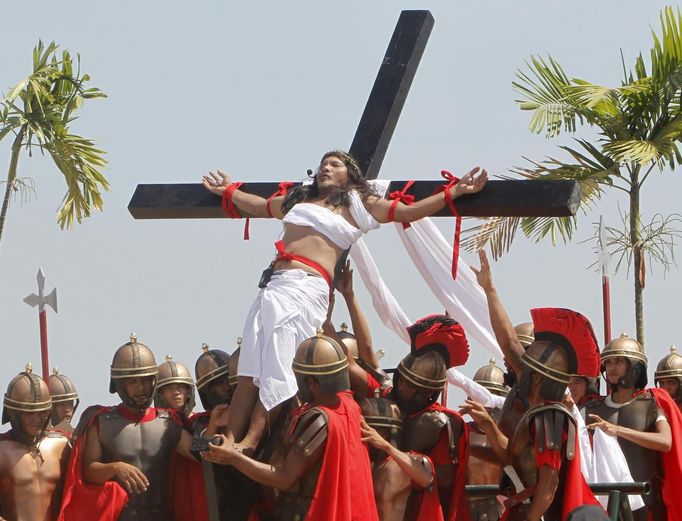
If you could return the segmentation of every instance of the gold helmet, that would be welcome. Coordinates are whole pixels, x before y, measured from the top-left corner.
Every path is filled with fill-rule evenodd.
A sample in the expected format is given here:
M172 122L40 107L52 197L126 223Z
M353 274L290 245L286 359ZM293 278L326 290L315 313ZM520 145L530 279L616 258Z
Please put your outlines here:
M359 403L363 417L369 426L375 429L392 445L397 448L400 448L403 428L403 424L401 412L397 404L393 401L379 396L379 389L373 397L363 398ZM380 459L384 455L379 451L374 453L370 447L370 456L372 460Z
M489 390L493 394L504 397L508 394L509 389L505 384L505 373L501 368L497 366L494 358L489 361L487 365L482 367L477 370L473 377L473 381L479 384Z
M158 366L158 372L154 400L156 407L167 408L173 408L163 398L159 391L164 387L171 384L182 384L187 386L188 390L188 398L182 412L187 415L193 410L195 403L194 381L189 370L184 364L175 361L171 355L167 355L165 361Z
M52 413L54 422L58 423L57 416L54 405L58 403L70 402L74 402L73 411L74 415L79 403L79 396L74 384L66 375L60 373L56 366L49 378L48 385L52 401L53 407Z
M196 387L202 404L206 411L212 410L218 404L230 403L231 395L228 379L230 357L226 352L216 349L210 349L208 345L204 343L202 346L202 353L197 360L195 364ZM224 387L218 384L225 383Z
M523 398L528 396L530 389L530 375L534 372L543 376L540 391L540 395L544 400L561 401L571 377L571 370L567 353L560 347L547 340L540 340L531 344L522 356L521 361L525 367L518 384L519 396Z
M441 353L433 349L417 356L411 352L401 360L393 376L393 387L391 395L399 404L402 410L409 414L420 411L436 401L446 382L447 365ZM417 389L409 400L401 395L398 383L401 379Z
M525 322L514 326L517 338L525 349L529 347L535 340L534 335L534 326L533 322Z
M601 368L603 374L605 371L605 361L611 358L622 357L628 359L630 363L630 367L627 373L616 385L630 388L631 387L642 389L647 386L647 366L648 362L641 345L634 339L624 333L617 338L608 343L601 352L601 359L602 363Z
M36 444L43 437L50 420L50 414L52 403L48 386L44 381L33 373L31 364L27 364L25 371L20 373L10 381L5 394L3 402L2 425L10 422L15 436L22 441L29 444ZM38 436L31 436L22 429L19 415L23 413L34 413L37 412L45 412L44 424Z
M357 359L359 356L357 341L355 335L348 331L348 326L345 322L340 325L340 330L336 332L336 336L341 341L353 358Z
M300 395L303 402L312 402L314 398L306 382L307 378L311 377L318 381L321 394L334 394L349 389L348 360L346 354L336 341L329 337L325 336L321 327L315 336L307 339L298 346L292 364L292 368L296 378Z
M677 393L673 397L678 403L682 403L682 357L677 352L675 346L670 346L670 353L663 358L658 364L657 368L654 374L655 383L660 386L660 381L664 379L673 378L677 378L679 383Z
M155 380L158 373L158 368L152 351L145 345L138 342L135 333L130 334L130 341L118 348L114 355L110 370L110 379L109 392L112 394L117 393L125 404L131 406L138 407L127 394L120 384L122 379L151 377ZM149 403L147 407L152 403L153 395L149 397Z

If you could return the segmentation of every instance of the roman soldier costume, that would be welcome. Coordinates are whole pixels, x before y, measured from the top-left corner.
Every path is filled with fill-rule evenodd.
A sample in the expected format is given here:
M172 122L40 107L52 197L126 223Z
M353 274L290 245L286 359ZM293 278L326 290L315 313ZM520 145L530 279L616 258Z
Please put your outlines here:
M469 512L465 494L465 479L468 457L468 427L459 414L436 402L447 380L446 369L465 364L469 353L468 342L462 326L450 317L443 315L430 315L418 321L408 328L411 342L411 352L401 360L393 377L393 388L384 388L383 394L396 401L405 415L405 450L424 454L430 458L436 470L436 482L445 521L469 519ZM401 400L398 389L401 379L416 389L409 400ZM368 387L372 392L382 386L372 375L368 375Z
M505 503L506 510L503 519L513 521L525 519L538 482L539 469L545 464L559 471L559 486L549 507L542 517L547 521L564 521L578 508L594 508L596 515L606 519L601 508L586 484L580 469L580 453L575 420L570 411L560 404L572 374L596 374L599 369L597 344L589 322L584 316L570 310L551 308L531 309L534 325L535 342L528 347L521 360L524 368L517 384L518 397L524 399L529 396L532 384L531 376L536 373L542 377L539 393L543 402L530 408L522 417L508 445L513 469L508 471L517 491Z
M179 442L183 424L176 414L167 410L150 407L153 396L149 396L149 402L141 407L126 391L120 382L128 378L152 378L156 382L158 368L152 351L132 334L129 341L117 350L112 360L109 392L118 394L122 403L115 407L102 407L90 420L87 435L97 435L101 449L101 462L106 463L121 461L134 466L144 473L150 484L145 492L131 495L117 519L124 521L148 520L163 521L172 519L171 506L168 496L172 452ZM78 519L78 512L93 509L92 519L106 518L109 508L117 505L98 505L105 508L105 512L96 512L96 506L79 497L79 488L84 482L78 468L83 463L73 458L70 465L76 467L73 471L75 483L67 483L67 494L72 494L71 501L65 503L63 511L65 520ZM108 483L103 486L91 486L91 490L105 489ZM77 443L82 445L87 437L80 437ZM69 484L75 490L69 491ZM80 447L77 452L81 458Z
M297 349L292 366L303 402L311 402L313 397L305 383L306 378L312 377L316 380L322 393L327 395L336 394L339 400L338 405L331 407L307 404L293 412L295 419L291 436L285 440L286 447L300 458L307 459L319 453L318 449L324 445L324 450L317 461L310 461L310 468L291 489L279 493L276 519L320 521L328 521L354 519L372 521L378 519L372 488L364 485L372 482L368 453L359 436L361 413L349 390L348 361L343 349L333 339L324 336L322 330L318 330L317 336L307 339Z
M499 463L488 455L492 452L489 441L485 433L479 429L475 422L468 422L470 451L467 472L467 485L498 485L502 476L502 469ZM505 384L505 378L504 371L496 365L495 360L491 359L487 365L478 369L473 376L473 381L486 388L493 394L504 397L509 393L509 389ZM495 521L500 519L502 512L501 504L493 497L488 498L469 498L469 505L472 521ZM498 421L501 409L488 409L493 419Z
M30 519L41 520L53 520L58 512L65 465L65 457L68 457L68 439L60 434L48 431L50 419L51 401L48 387L42 379L33 374L29 363L24 371L10 381L3 400L2 424L11 423L11 430L0 436L0 518L10 521ZM22 414L40 413L38 419L37 434L25 431L21 423Z
M70 418L61 418L58 412L56 404L72 402L74 416L79 404L79 396L75 386L69 377L60 373L58 369L54 367L52 375L50 375L48 384L52 402L52 422L54 429L70 436L74 429L71 425Z

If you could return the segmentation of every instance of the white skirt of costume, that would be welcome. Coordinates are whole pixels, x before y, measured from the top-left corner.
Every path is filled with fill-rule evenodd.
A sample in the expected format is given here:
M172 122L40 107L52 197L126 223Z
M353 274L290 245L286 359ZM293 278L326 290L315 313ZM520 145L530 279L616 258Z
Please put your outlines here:
M259 390L260 401L267 411L297 394L297 384L292 368L292 363L297 347L306 339L315 336L317 328L322 326L326 318L329 302L329 286L322 277L308 275L308 272L298 269L276 271L266 287L261 290L249 311L244 328L238 368L239 376L252 377Z

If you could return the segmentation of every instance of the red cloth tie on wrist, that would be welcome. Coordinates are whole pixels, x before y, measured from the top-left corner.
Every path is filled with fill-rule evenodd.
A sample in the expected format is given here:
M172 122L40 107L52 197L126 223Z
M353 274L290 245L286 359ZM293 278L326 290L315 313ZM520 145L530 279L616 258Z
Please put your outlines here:
M404 204L409 206L413 204L415 200L415 196L407 193L407 192L415 182L414 180L409 180L405 185L402 190L390 192L387 198L393 201L392 202L388 212L388 219L391 223L395 221L395 211L399 201ZM409 227L410 223L403 223L403 228L405 229Z
M227 186L222 195L222 207L226 216L230 218L242 218L242 217L238 209L234 204L232 200L233 192L241 187L245 183L241 182L235 182ZM245 222L244 233L243 237L245 241L250 239L249 230L250 218L247 217Z
M442 177L448 181L446 184L441 187L438 191L443 191L445 204L450 210L452 214L456 219L456 224L453 242L453 254L451 271L453 280L455 280L457 276L458 260L459 256L461 227L462 219L455 205L451 195L450 190L452 188L459 182L459 178L458 178L448 171L442 169L441 173Z
M274 217L271 210L271 201L276 197L281 196L285 196L290 188L294 186L294 182L280 182L277 191L272 194L266 201L266 211L269 217Z

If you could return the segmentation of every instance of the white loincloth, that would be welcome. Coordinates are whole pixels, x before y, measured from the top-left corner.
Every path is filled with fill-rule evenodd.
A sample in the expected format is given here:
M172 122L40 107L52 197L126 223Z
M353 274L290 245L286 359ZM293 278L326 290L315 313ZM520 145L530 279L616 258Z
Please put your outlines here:
M238 370L238 376L252 377L259 390L260 401L267 411L297 394L297 384L292 368L292 361L297 348L302 342L316 334L316 330L324 323L328 311L329 286L323 278L318 276L311 276L305 271L298 269L276 271L267 286L261 290L248 313L244 328Z

